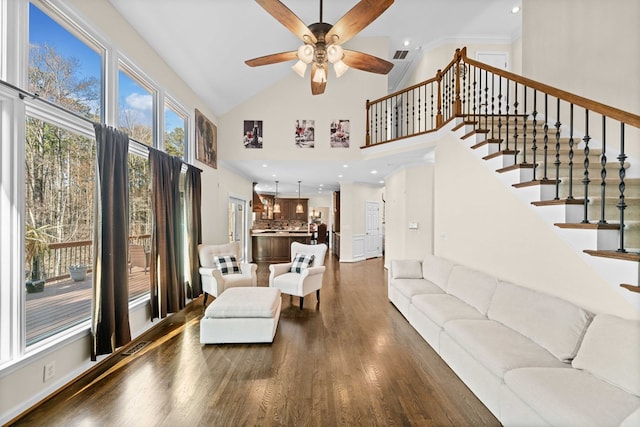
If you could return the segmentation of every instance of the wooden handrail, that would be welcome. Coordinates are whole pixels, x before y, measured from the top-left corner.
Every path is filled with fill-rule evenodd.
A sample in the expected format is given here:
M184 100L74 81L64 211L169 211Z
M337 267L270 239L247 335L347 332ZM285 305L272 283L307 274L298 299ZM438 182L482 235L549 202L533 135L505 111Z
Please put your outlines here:
M456 50L456 56L463 60L466 64L473 65L529 87L538 90L556 98L559 98L567 102L580 106L589 110L617 120L624 123L635 127L640 128L640 116L601 103L539 82L483 63L468 57L466 47Z

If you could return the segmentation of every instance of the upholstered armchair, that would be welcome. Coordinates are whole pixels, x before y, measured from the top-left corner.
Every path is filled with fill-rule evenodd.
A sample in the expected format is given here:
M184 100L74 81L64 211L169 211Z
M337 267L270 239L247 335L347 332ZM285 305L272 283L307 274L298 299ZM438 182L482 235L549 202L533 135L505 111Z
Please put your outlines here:
M200 264L199 272L201 276L202 287L204 295L203 306L205 305L209 294L217 297L225 290L232 287L257 286L257 264L253 263L240 262L240 246L239 242L231 242L231 243L215 245L209 244L202 244L198 245L198 249Z
M327 244L312 245L308 245L296 242L291 243L291 262L286 263L272 264L269 267L270 272L269 281L269 286L279 288L282 293L300 297L300 309L303 310L304 297L315 290L316 292L318 304L320 300L320 289L322 286L323 274L325 270L324 262L327 249ZM309 259L312 254L313 260L309 263Z

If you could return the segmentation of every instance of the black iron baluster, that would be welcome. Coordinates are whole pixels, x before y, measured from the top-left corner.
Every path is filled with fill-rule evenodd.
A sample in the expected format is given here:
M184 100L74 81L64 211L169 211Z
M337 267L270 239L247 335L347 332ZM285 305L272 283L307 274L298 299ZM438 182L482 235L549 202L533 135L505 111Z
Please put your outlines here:
M409 97L407 93L405 96L406 97L405 110L405 131L403 135L404 136L408 136L409 134L409 101Z
M557 116L557 120L555 124L556 132L555 136L556 138L556 143L555 148L556 150L554 166L555 164L555 195L554 200L559 200L559 185L560 181L559 177L560 159L560 128L561 124L560 119L560 99L556 97L557 101L557 110L556 114Z
M485 94L484 111L484 119L485 117L484 124L484 129L488 129L488 105L489 107L488 96L489 89L488 82L488 72L489 71L485 70L485 85L484 90Z
M399 134L399 113L398 100L398 96L394 96L395 101L394 104L395 116L394 121L395 133L394 138L397 138Z
M620 180L619 185L619 202L617 206L620 212L620 228L619 232L620 240L619 247L617 252L626 252L624 244L624 233L625 229L624 212L627 206L625 202L625 197L624 193L625 189L625 184L624 179L626 175L625 162L626 158L624 145L625 143L625 124L621 122L620 133L620 153L617 158L620 164L619 176Z
M607 161L606 152L606 116L602 115L602 152L600 158L601 170L600 174L601 178L601 216L598 224L606 224L607 222L605 218L605 206L606 184L606 178L607 174L606 165Z
M514 160L514 164L518 164L518 158L517 160L518 152L518 108L519 105L518 100L518 84L519 83L515 82L514 87L515 98L514 105Z
M474 67L473 80L473 119L474 123L476 121L477 103L477 74L480 72L477 67Z
M523 97L523 101L524 109L522 127L523 133L522 144L523 150L523 154L522 163L527 165L527 150L526 146L527 132L527 117L528 117L526 113L527 109L527 87L523 85L523 90L524 92ZM535 164L534 166L534 172L535 170Z
M431 112L430 110L431 121L430 128L433 129L435 128L434 123L434 110L435 112L434 105L434 91L432 86L432 88L430 97L431 99Z
M490 75L492 76L491 95L491 139L495 141L495 130L494 132L495 126L495 96L494 92L495 86L495 72Z
M422 105L422 91L424 87L426 92L426 87L425 85L421 85L418 89L418 115L417 119L418 123L418 132L422 132L421 122L421 118L422 114L421 115Z
M574 105L572 102L570 105L570 127L569 150L568 158L569 160L568 164L569 168L569 193L567 199L572 200L574 199L573 194L573 154L574 137L573 133L574 133L573 127L574 109Z
M537 161L537 113L538 115L537 108L537 90L534 89L533 93L533 97L532 126L533 127L532 132L532 152L533 176L533 181L536 181Z
M499 76L499 82L498 105L498 151L501 151L502 141L502 96L503 98L502 91L502 82L503 78Z
M589 198L588 189L590 181L589 176L589 163L590 165L589 156L590 149L589 146L589 142L591 138L589 135L589 110L585 108L585 135L582 140L585 142L584 153L585 158L584 161L584 176L583 180L584 188L584 213L582 223L589 223L588 216L588 208Z
M548 180L548 132L549 128L548 123L548 94L545 93L544 98L544 106L545 122L543 128L544 133L543 138L543 154L544 152L543 161L543 180Z
M505 110L506 108L505 115L506 126L505 135L506 135L505 148L507 150L509 150L509 121L510 115L509 117L510 99L510 82L507 78L506 83L507 90L506 95L506 105Z

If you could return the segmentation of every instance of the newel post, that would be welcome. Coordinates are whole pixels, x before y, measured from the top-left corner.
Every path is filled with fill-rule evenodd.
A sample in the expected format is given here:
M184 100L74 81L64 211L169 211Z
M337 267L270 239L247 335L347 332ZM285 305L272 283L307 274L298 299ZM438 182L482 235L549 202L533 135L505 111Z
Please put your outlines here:
M366 131L365 142L365 146L369 146L370 144L370 119L369 115L370 105L371 105L369 100L367 98L366 103Z
M442 70L438 68L436 75L437 82L438 86L437 91L437 107L436 124L436 128L440 128L443 124L442 109Z
M462 105L460 95L460 70L461 60L462 56L459 48L457 48L454 55L455 64L454 68L455 74L455 85L454 112L454 116L459 117L462 115Z

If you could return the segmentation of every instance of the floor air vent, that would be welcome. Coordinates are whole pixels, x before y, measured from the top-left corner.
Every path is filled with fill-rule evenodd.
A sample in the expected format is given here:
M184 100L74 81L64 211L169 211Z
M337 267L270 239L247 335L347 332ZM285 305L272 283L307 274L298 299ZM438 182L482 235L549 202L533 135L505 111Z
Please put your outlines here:
M141 341L130 348L126 351L121 354L124 356L128 356L136 354L138 352L152 342L150 341Z

